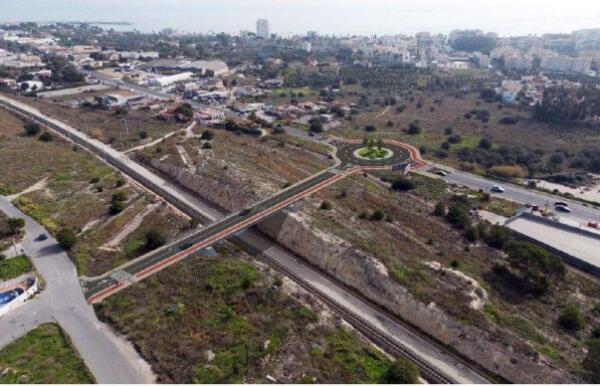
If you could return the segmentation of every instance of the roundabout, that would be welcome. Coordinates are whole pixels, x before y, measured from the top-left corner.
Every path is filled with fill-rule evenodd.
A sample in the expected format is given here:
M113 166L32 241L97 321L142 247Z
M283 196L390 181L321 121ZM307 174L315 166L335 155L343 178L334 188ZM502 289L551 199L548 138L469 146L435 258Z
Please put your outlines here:
M378 145L367 146L361 141L335 141L332 143L337 149L336 155L340 161L340 168L345 169L356 166L365 167L379 167L389 166L390 168L394 165L406 162L411 159L410 153L407 149L392 142L388 142Z

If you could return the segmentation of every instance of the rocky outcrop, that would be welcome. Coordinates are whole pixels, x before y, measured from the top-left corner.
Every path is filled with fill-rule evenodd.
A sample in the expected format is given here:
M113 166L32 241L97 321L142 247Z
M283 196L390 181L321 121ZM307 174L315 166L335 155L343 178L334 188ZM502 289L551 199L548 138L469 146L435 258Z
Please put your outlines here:
M263 222L259 227L262 231L295 253L358 291L372 301L376 302L445 344L454 348L460 353L514 383L561 383L574 381L564 371L554 368L541 357L529 355L530 350L521 340L498 329L490 323L483 329L457 320L451 317L434 303L425 304L418 300L405 288L391 278L376 259L354 248L344 241L311 226L303 214L293 213L282 213Z
M424 304L389 275L384 265L376 259L337 237L311 225L305 214L293 212L283 212L262 222L259 227L263 232L313 265L319 267L347 285L355 289L372 301L386 308L408 322L486 368L515 383L568 383L577 381L565 372L554 367L541 356L534 354L523 341L490 323L482 327L462 322L450 316L434 303ZM256 184L232 170L221 170L219 174L199 173L152 161L153 166L171 176L184 186L196 192L202 197L228 210L238 210L272 193L266 187L256 188Z

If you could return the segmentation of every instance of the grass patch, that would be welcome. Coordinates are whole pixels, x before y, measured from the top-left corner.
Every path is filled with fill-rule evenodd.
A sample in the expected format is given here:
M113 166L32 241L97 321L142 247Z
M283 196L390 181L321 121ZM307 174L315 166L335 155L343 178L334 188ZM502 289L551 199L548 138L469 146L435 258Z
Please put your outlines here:
M17 277L28 272L31 272L34 268L30 260L27 256L21 255L13 258L0 261L0 280L9 280Z
M5 375L0 377L0 383L7 384L24 383L69 384L75 383L82 384L95 383L94 379L73 347L69 339L58 325L53 323L47 323L39 326L0 351L0 369L7 369Z

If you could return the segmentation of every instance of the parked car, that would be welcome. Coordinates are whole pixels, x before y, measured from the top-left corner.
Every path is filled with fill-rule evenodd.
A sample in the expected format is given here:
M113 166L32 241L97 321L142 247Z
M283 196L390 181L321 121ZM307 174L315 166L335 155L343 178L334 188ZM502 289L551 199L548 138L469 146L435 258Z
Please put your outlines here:
M557 206L563 206L568 207L568 204L565 202L557 201L559 202L555 202L554 204L555 208Z
M494 185L491 190L494 192L501 193L505 192L505 189L502 187L498 185Z
M48 239L48 236L46 234L42 233L41 235L40 233L36 239L38 241L43 241Z

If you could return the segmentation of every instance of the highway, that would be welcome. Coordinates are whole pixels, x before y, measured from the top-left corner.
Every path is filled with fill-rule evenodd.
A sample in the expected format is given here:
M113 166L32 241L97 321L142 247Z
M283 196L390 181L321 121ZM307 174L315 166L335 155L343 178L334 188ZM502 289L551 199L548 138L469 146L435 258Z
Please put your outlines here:
M252 229L239 233L253 223L289 205L296 200L313 192L309 189L303 191L301 185L296 187L302 191L298 197L294 196L288 201L284 200L259 216L255 217L260 207L252 208L241 216L246 222L234 221L235 225L227 228L226 233L220 233L218 224L202 236L208 245L215 240L209 240L212 234L221 239L228 236L231 242L252 253L283 273L315 295L325 300L355 328L392 354L408 357L418 365L426 379L433 382L450 383L489 383L488 376L482 374L481 370L463 358L459 358L446 347L439 346L413 327L407 325L364 298L356 292L345 287L322 272L305 264L285 250ZM81 145L151 191L161 196L168 202L190 215L200 219L206 224L223 217L220 213L131 160L125 155L61 122L51 118L22 103L0 95L0 104L54 130ZM141 279L206 247L198 243L193 251L186 245L177 258L172 255L174 249L164 254L165 260L155 260L156 264L142 265ZM126 270L117 269L102 279L108 281L100 284L112 294L138 280ZM332 183L348 174L361 171L361 167L347 166L324 172L322 176L324 184ZM391 144L395 153L400 154L408 149ZM390 166L369 165L364 170L386 168ZM321 185L310 177L311 183L318 189ZM87 278L82 278L82 285L86 288ZM270 206L269 202L256 204ZM95 288L95 279L89 279Z
M583 224L587 224L590 219L600 220L600 210L586 204L573 200L569 200L561 197L548 194L535 189L530 189L518 186L510 183L500 182L469 173L456 170L452 170L448 175L442 178L448 183L461 185L474 189L481 189L494 195L501 198L505 198L523 204L529 203L541 206L548 204L550 209L554 209L554 203L560 201L568 203L572 213L557 212L558 216L574 220ZM502 193L492 193L491 188L495 185L501 185L506 191ZM448 169L443 167L444 170Z

